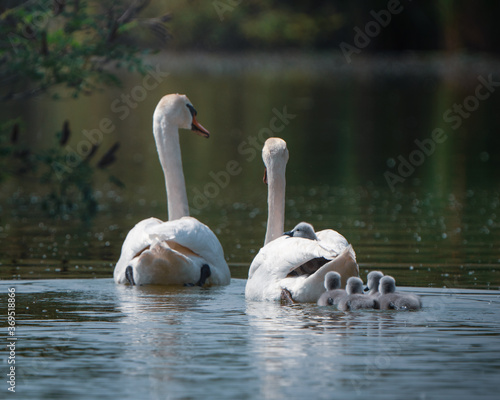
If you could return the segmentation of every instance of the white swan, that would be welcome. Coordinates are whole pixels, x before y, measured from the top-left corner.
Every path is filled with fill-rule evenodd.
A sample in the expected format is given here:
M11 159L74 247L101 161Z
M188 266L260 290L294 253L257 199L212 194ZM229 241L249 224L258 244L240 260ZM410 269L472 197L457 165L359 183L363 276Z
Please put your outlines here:
M317 302L324 290L324 280L326 272L335 271L340 274L344 285L348 277L360 275L353 248L342 235L335 231L328 229L315 233L311 225L302 223L298 225L284 236L285 190L285 174L288 152L285 141L279 138L268 138L263 148L262 155L266 169L265 180L268 184L268 216L265 243L251 264L245 291L246 300L266 300L277 301L281 299L296 302Z
M156 218L145 219L134 226L128 234L123 244L121 254L114 271L114 279L116 283L138 285L152 284L175 285L227 285L230 281L230 272L224 257L222 246L215 235L208 227L189 215L189 210L182 166L178 129L181 128L193 130L201 136L208 138L210 133L196 121L196 111L185 95L171 94L163 97L158 104L153 115L153 131L161 165L164 173L167 195L169 221L164 222Z

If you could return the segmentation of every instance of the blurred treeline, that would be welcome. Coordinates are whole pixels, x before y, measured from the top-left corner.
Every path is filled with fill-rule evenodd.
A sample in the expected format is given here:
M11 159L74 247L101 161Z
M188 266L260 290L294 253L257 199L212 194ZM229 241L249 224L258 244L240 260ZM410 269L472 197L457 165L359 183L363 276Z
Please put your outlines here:
M160 0L154 0L147 13L170 11L172 17L169 28L172 38L165 46L170 49L183 50L231 51L254 50L321 50L338 49L341 42L353 44L355 26L363 30L366 24L374 19L371 11L387 10L389 6L403 10L399 14L393 14L389 24L373 37L366 52L414 51L443 51L498 52L500 48L500 2L489 0L428 0L422 1L398 0L307 0L171 0L167 2Z

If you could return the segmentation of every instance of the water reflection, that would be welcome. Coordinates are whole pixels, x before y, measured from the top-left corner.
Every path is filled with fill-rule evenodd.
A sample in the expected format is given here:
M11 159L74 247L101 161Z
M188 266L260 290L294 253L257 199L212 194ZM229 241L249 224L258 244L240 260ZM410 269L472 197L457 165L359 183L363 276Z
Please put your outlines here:
M424 308L418 312L368 311L344 313L310 304L287 306L265 302L247 303L244 299L245 280L235 279L228 287L207 289L199 288L134 287L117 286L111 279L8 281L7 286L15 286L19 335L17 352L19 371L18 387L26 398L80 399L95 397L104 399L137 398L137 393L152 399L200 398L209 394L217 398L302 398L309 395L315 398L352 397L396 398L409 390L416 398L452 396L464 398L473 394L479 398L490 398L495 393L498 370L500 296L495 291L419 288L417 293L423 297ZM0 291L0 300L4 300L7 291Z

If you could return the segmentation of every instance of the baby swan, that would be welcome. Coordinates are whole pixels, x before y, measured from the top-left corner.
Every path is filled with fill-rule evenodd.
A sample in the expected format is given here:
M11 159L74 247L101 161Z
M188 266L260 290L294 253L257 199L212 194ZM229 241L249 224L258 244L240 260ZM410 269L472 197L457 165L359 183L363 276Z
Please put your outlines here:
M319 306L338 305L338 303L342 297L346 296L347 292L343 289L340 289L341 285L341 277L339 273L334 271L329 271L331 272L326 273L324 283L326 292L322 294L317 303Z
M384 275L381 271L371 271L367 276L367 286L364 291L368 291L368 295L377 297L380 296L379 288L379 284L380 280Z
M292 237L297 237L304 238L312 240L318 240L318 238L315 233L313 226L310 224L305 222L301 222L295 226L292 230L284 233L284 235L286 235Z
M371 296L363 295L363 283L361 279L357 277L350 277L347 281L346 287L346 291L347 295L341 298L338 304L338 309L344 311L351 311L361 309L368 309L379 308L377 299Z
M386 310L390 309L399 310L420 310L422 306L421 298L412 294L407 294L396 291L395 279L391 276L385 276L380 280L379 287L380 296L378 298L380 305L380 309Z

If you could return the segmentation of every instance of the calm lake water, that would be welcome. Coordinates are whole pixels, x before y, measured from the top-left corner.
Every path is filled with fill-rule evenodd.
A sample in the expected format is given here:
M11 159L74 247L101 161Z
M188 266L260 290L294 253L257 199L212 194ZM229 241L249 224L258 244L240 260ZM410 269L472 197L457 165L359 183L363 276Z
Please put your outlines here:
M15 287L18 316L16 356L17 380L16 396L26 399L138 399L240 399L367 398L400 399L402 395L410 399L497 399L498 378L500 371L500 296L498 291L446 289L410 289L423 297L424 309L419 312L370 311L345 313L309 304L284 307L274 303L246 303L244 297L245 279L233 279L230 286L212 289L116 286L111 279L74 279L68 280L8 281L2 283L1 301L5 304L7 287Z
M499 373L500 203L500 118L500 90L486 82L498 82L499 62L470 58L370 59L350 66L333 57L262 56L227 58L206 55L153 58L154 72L147 82L125 76L124 87L73 100L54 102L41 98L20 104L7 104L0 112L0 118L21 117L20 146L41 152L55 142L54 135L67 119L72 130L67 155L94 139L101 144L93 164L118 140L117 161L105 170L96 170L92 178L99 210L90 218L80 219L85 203L76 202L76 210L53 217L44 208L48 187L30 176L4 177L0 184L0 241L0 295L3 304L8 287L16 286L19 328L19 388L25 398L136 398L144 393L151 398L291 398L374 397L396 398L403 392L416 399L443 398L493 398ZM398 285L424 296L424 310L416 313L372 312L345 314L309 305L246 304L243 295L248 268L263 242L267 209L260 148L270 133L288 142L286 229L305 219L318 229L333 228L342 233L355 248L363 280L368 270L379 269L396 277ZM140 220L152 216L166 219L165 188L151 130L152 113L160 97L171 92L186 93L198 111L198 120L212 132L208 141L187 131L180 134L191 214L210 226L220 238L234 279L229 287L208 289L128 288L115 286L110 278L127 231ZM238 173L227 174L228 162L238 163ZM108 181L110 174L122 182L123 188ZM277 115L282 124L271 123Z

